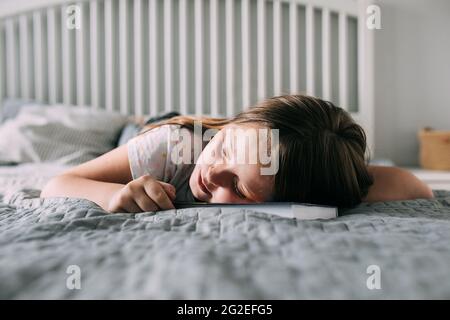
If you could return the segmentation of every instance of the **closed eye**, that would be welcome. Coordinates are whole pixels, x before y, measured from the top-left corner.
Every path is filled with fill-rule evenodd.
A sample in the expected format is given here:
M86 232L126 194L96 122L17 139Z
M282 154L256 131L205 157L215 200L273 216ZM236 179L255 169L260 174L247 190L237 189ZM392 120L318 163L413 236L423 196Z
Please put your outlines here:
M243 195L243 193L239 190L238 185L238 180L236 176L234 179L234 191L240 198L245 199L246 199L245 195Z

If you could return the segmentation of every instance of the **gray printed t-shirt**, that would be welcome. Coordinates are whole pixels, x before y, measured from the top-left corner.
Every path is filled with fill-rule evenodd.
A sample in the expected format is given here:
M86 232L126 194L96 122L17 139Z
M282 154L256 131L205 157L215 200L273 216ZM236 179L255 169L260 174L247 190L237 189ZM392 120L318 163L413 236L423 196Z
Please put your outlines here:
M194 159L194 134L191 130L174 125L163 125L152 129L131 139L127 143L129 163L133 179L136 179L146 174L150 175L157 180L172 184L176 189L176 197L175 201L187 201L191 202L195 200L189 185L189 179L195 166ZM175 152L174 149L181 140L171 141L175 130L180 130L180 136L189 136L191 140L190 164L180 163L180 156L179 152ZM202 150L207 143L203 142ZM182 129L185 132L181 133ZM178 151L178 147L175 151Z

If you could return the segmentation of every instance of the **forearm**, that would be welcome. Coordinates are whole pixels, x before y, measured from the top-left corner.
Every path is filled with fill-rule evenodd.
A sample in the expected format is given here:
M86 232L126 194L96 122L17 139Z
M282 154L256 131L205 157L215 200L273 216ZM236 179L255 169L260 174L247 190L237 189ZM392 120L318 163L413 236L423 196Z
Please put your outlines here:
M83 198L94 202L105 210L108 210L108 204L114 193L125 186L122 184L97 181L73 175L65 175L63 174L50 180L43 189L41 193L41 198L56 197L64 197Z
M403 169L392 167L387 167L369 166L369 172L374 176L374 184L370 187L369 192L365 199L363 201L371 202L384 201L406 200L419 199L417 198L428 199L433 198L433 193L430 188L411 173Z

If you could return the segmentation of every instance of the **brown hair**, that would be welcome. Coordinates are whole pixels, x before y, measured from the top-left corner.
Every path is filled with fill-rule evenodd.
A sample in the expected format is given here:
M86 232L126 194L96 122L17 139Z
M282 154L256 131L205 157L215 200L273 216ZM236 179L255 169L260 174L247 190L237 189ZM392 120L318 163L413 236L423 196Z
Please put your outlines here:
M254 123L273 129L279 129L279 169L275 177L273 201L294 201L343 207L349 207L359 204L367 194L369 188L373 183L373 179L368 171L365 158L367 145L364 130L351 117L347 112L328 101L305 95L285 95L270 98L229 119L202 117L179 116L145 127L150 129L154 127L166 124L177 124L190 129L194 128L194 121L202 121L203 130L211 128L220 130L224 126L231 123L236 124Z

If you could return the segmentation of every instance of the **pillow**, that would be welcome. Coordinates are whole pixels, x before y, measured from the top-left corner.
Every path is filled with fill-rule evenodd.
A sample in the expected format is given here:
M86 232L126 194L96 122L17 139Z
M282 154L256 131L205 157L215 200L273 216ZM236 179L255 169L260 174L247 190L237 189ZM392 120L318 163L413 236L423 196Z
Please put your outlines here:
M6 99L2 102L2 106L0 109L0 124L10 119L11 119L15 118L22 108L24 108L31 105L43 105L32 100L26 99L19 99L9 98L11 99Z
M119 138L117 145L120 146L127 143L130 139L134 137L142 130L143 126L138 124L139 123L128 123L123 129Z
M52 162L65 165L74 165L82 163L102 155L115 147L121 131L128 121L127 117L119 114L86 107L68 106L61 105L45 106L35 105L22 108L17 116L4 122L0 127L0 163L6 164L32 162Z

